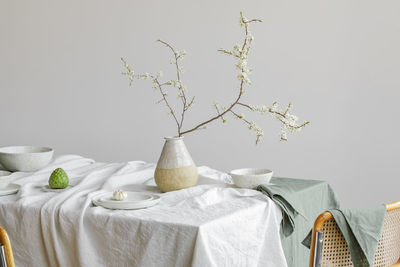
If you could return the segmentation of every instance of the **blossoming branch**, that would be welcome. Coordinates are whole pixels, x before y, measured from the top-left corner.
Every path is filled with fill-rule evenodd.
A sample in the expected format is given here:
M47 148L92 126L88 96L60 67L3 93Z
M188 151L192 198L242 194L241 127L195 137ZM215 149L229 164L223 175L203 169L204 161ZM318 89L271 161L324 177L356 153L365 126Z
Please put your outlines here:
M208 124L216 120L220 120L224 123L228 122L226 116L229 114L245 123L250 130L254 131L256 138L256 143L258 143L265 133L254 121L246 119L244 114L239 111L246 110L263 114L269 114L281 123L281 128L280 141L287 141L287 132L293 133L299 131L309 123L308 120L298 124L298 117L290 113L293 106L289 103L285 109L280 109L276 101L269 107L262 105L251 105L243 101L244 90L245 86L250 86L251 82L249 78L251 71L247 64L249 54L254 38L249 29L249 24L262 21L258 19L247 20L240 12L240 25L244 30L244 38L241 45L235 45L232 50L222 48L217 51L233 57L237 62L235 65L238 70L239 89L236 97L230 105L225 106L221 106L218 102L214 102L214 107L216 111L216 115L202 122L191 128L184 130L183 125L186 112L191 108L194 103L195 97L188 97L186 87L182 84L181 77L183 70L179 62L186 56L186 51L178 51L172 47L169 43L161 40L156 40L166 46L173 53L173 58L170 62L176 68L176 79L169 80L161 82L162 73L152 74L147 73L143 74L136 74L125 60L121 58L126 70L122 74L127 76L131 86L135 79L151 79L154 89L160 93L161 99L156 103L164 103L168 109L176 124L177 128L177 135L182 136L186 134L200 129L204 129ZM165 88L169 86L175 87L182 106L178 115L169 102L167 92Z

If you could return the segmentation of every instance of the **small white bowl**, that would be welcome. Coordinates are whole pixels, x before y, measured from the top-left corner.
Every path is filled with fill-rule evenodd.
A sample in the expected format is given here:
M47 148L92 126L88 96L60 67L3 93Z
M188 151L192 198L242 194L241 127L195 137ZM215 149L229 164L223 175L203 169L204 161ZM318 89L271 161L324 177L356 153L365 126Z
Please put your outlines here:
M262 169L247 168L243 169L237 169L230 172L230 176L231 176L236 186L243 188L247 188L252 189L256 187L261 184L268 184L273 175L273 171L266 169Z
M12 172L16 171L20 171L29 172L38 170L44 167L49 164L52 159L54 151L50 148L44 147L22 146L13 146L11 147L6 147L0 148L0 164L7 170Z
M5 171L0 170L0 190L6 188L10 183L12 179L11 174L11 172Z

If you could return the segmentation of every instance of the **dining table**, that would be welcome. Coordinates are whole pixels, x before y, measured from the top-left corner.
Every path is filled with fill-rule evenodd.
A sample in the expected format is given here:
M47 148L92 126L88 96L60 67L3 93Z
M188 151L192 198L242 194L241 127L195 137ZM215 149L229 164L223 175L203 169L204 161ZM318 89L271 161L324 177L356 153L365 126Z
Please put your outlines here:
M180 190L163 193L159 190L154 181L155 164L142 161L134 161L119 163L104 163L76 155L62 155L56 157L47 167L35 172L14 172L12 183L20 185L19 193L0 197L0 226L6 229L10 237L15 258L16 266L172 266L257 266L280 267L288 266L281 240L282 209L271 198L259 191L235 187L229 174L204 166L198 167L199 179L196 186ZM160 196L162 200L156 205L145 209L129 210L113 210L94 205L92 199L100 194L118 189L131 192L145 192ZM60 192L49 192L44 189L52 172L55 168L62 168L68 174L71 186Z

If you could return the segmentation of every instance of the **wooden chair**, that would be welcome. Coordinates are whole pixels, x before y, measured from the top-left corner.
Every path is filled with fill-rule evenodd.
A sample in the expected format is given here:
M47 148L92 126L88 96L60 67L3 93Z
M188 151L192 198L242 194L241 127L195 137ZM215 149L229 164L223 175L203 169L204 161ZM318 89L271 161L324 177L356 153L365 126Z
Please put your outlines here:
M313 230L310 254L310 267L344 267L353 266L353 265L347 244L331 213L329 212L324 212L316 219ZM400 267L400 200L386 205L386 214L383 227L382 232L374 260L374 267Z
M0 226L0 245L2 245L4 249L5 259L7 267L15 267L13 254L11 244L8 236L6 231L2 228Z

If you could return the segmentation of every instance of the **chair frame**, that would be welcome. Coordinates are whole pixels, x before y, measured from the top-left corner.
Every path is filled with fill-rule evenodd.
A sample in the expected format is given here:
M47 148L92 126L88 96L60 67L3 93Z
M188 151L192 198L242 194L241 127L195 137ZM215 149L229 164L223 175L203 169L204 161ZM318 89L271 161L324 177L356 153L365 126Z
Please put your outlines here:
M328 210L320 215L319 216L315 221L312 233L312 239L310 251L310 261L309 266L312 267L318 267L317 265L320 259L320 253L322 249L322 245L323 233L322 228L324 223L329 220L333 219L333 216ZM400 201L396 201L386 205L386 211L388 212L393 210L400 209ZM393 265L389 266L392 267L400 267L400 260L399 258L398 262Z
M3 245L4 249L4 251L7 267L15 267L14 259L12 250L11 243L8 236L7 232L2 228L0 226L0 244Z

